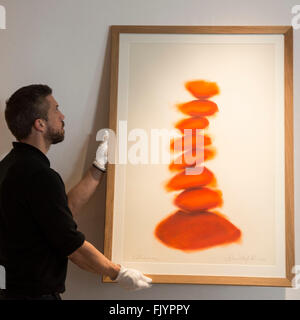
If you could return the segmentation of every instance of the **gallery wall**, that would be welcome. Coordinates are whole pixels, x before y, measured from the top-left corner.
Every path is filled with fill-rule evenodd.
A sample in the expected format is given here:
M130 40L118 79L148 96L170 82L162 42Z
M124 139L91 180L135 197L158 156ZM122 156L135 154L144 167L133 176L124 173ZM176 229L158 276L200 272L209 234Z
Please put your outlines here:
M110 59L109 25L277 25L291 25L292 15L291 10L298 0L225 0L151 0L87 0L0 0L0 4L6 8L6 30L0 30L0 160L8 153L14 140L6 126L4 118L5 100L19 87L34 83L45 83L53 88L55 97L65 117L66 138L63 143L53 146L48 154L52 167L61 174L68 190L80 179L93 161L97 147L96 134L99 129L108 127ZM156 284L150 289L139 292L127 292L113 284L103 284L99 276L85 272L70 262L66 285L67 290L63 295L63 299L294 299L300 299L300 290L268 287L197 285L178 285ZM300 85L300 61L300 29L294 31L294 89L295 196L296 264L300 264L300 233L300 220L298 216L299 207L300 159L299 147L300 143L300 93L298 89ZM86 235L86 239L102 251L103 246L105 215L105 190L106 180L104 180L89 203L85 206L77 219L79 229ZM3 281L3 270L0 269L0 288Z

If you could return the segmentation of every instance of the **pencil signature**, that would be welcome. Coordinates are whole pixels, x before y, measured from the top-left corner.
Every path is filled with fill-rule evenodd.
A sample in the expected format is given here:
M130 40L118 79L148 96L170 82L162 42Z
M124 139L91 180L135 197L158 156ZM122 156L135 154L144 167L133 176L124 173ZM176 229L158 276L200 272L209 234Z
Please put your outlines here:
M155 257L150 256L146 256L142 254L135 254L137 255L133 255L132 258L133 259L139 260L150 261L158 261L160 260Z
M264 262L267 260L264 258L259 257L255 254L251 254L247 255L236 254L238 255L230 255L225 258L225 261L228 262L237 262L247 264L253 262Z

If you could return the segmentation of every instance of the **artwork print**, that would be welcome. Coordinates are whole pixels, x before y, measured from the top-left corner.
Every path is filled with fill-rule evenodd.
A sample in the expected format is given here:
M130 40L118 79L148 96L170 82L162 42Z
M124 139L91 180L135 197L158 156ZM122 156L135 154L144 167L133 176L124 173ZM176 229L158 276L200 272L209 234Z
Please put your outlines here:
M285 124L292 122L291 86L287 85L291 79L291 58L288 54L291 49L291 29L284 26L272 29L238 27L234 28L216 27L177 27L133 27L117 26L112 28L112 50L110 127L117 135L117 162L108 166L106 213L105 255L117 263L140 270L151 277L155 283L209 283L289 286L291 282L291 271L293 263L293 233L292 142L292 129ZM166 142L162 136L164 132L177 132Z

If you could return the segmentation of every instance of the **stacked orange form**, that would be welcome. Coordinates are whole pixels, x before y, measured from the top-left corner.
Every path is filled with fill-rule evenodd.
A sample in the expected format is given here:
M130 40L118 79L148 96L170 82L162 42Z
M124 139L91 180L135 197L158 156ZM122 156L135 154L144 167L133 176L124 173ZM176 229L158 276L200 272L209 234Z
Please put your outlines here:
M186 174L186 168L191 168L196 165L197 153L195 160L196 141L196 129L206 129L209 125L208 117L214 115L218 110L218 106L212 101L208 99L219 93L219 89L216 83L199 80L186 83L186 89L197 99L178 106L179 111L191 117L181 120L174 126L184 134L181 139L181 144L174 141L170 145L171 151L177 152L176 147L182 145L185 153L180 155L180 159L177 159L170 164L169 169L178 173L166 184L167 191L176 191L183 190L174 198L174 204L179 210L167 217L158 224L155 230L156 237L165 245L172 248L187 251L192 251L206 249L214 246L232 243L238 241L241 236L241 231L214 209L223 205L222 191L216 189L216 179L213 173L209 169L204 166L202 173L195 175ZM203 151L204 153L204 160L209 160L215 157L215 149L211 147L212 142L210 136L204 135L203 139L204 143ZM190 129L187 137L185 129Z

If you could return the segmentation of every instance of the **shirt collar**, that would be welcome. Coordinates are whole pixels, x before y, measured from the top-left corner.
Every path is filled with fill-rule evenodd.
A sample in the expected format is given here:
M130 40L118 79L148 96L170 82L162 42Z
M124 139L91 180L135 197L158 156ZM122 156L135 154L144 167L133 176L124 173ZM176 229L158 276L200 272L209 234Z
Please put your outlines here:
M36 155L37 156L46 163L50 166L50 162L46 155L41 151L37 148L29 144L20 142L14 142L12 143L15 150L20 150L29 152Z

